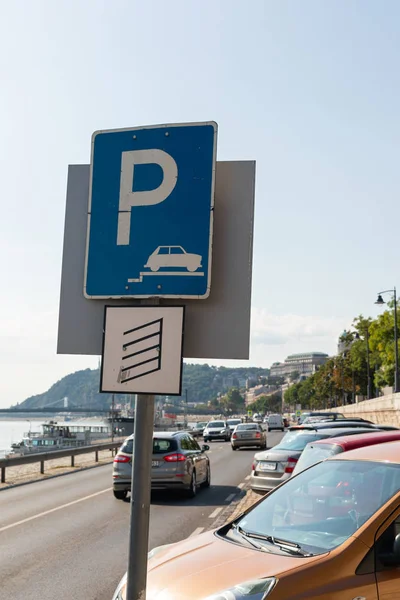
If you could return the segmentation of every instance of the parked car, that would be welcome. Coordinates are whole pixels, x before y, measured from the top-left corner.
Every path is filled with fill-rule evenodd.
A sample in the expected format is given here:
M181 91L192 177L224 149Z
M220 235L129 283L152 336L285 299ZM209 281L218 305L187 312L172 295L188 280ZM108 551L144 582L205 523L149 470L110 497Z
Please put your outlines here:
M378 429L381 427L379 425L372 423L368 421L364 421L360 419L352 420L342 419L344 420L326 421L321 421L313 423L302 425L296 425L289 427L289 431L299 431L334 428L359 427L373 429Z
M225 421L216 420L209 422L204 430L203 435L204 442L221 439L227 441L229 441L231 437L231 432L229 427Z
M253 422L259 424L261 424L263 422L263 418L262 415L258 414L254 414L253 418Z
M322 439L315 442L308 443L304 449L297 463L293 472L293 476L315 464L332 456L345 452L359 448L386 442L396 441L400 441L400 430L395 431L369 431L368 433L354 436L345 435L329 439Z
M243 423L236 426L231 438L231 446L234 451L242 447L258 447L265 450L267 446L267 440L266 433L260 424L254 423Z
M167 267L172 268L185 268L190 272L194 272L201 267L202 256L198 254L189 253L181 246L159 246L149 257L145 265L145 268L150 268L151 272L156 272L161 268Z
M207 424L207 422L197 422L189 432L193 437L201 437Z
M270 416L269 414L268 427L268 431L277 430L284 431L284 422L282 416L279 414L271 414Z
M399 540L400 518L400 442L392 442L349 451L319 463L293 477L228 523L219 528L173 544L155 548L149 554L147 585L149 598L193 599L282 600L317 600L376 599L398 600L400 593L400 557ZM126 600L126 575L115 592L114 600Z
M287 432L278 445L263 452L256 453L253 460L250 482L251 489L256 492L267 493L291 477L298 460L307 444L321 439L335 437L342 435L353 435L366 432L371 430L357 427L355 428L336 428L306 429ZM371 431L376 432L373 428Z
M195 497L198 487L209 487L211 479L211 470L209 458L205 452L210 448L204 444L201 448L197 441L186 432L153 432L153 447L151 481L151 489L156 490L182 490L190 497ZM114 459L113 466L113 491L115 498L123 500L131 490L132 456L133 452L133 434L124 441L124 442Z
M324 419L328 418L332 418L333 420L340 419L344 419L345 417L346 416L341 413L337 412L324 412L313 411L309 412L306 412L302 413L300 417L298 419L298 424L302 424L305 420L311 417L320 417Z
M242 423L242 419L227 419L227 424L229 427L232 435L237 425L241 424Z

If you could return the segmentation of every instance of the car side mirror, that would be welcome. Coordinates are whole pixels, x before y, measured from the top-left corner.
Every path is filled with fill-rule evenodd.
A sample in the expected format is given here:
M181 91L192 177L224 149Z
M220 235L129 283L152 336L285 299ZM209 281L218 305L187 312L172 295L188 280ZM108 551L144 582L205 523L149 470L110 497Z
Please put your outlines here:
M380 561L386 566L393 566L395 567L400 566L400 534L397 534L393 544L393 548L392 552L386 553L381 553L379 556Z
M206 445L202 445L201 449L203 453L204 452L208 451L210 450L210 446Z

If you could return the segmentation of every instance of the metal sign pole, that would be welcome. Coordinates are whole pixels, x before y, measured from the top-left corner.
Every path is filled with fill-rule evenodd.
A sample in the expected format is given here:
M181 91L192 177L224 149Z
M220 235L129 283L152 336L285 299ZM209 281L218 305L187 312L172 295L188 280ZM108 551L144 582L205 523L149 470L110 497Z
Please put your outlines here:
M137 394L134 428L134 442L132 460L132 482L130 520L128 565L127 576L127 591L126 600L146 600L147 566L151 492L151 476L153 445L153 430L155 410L155 395Z

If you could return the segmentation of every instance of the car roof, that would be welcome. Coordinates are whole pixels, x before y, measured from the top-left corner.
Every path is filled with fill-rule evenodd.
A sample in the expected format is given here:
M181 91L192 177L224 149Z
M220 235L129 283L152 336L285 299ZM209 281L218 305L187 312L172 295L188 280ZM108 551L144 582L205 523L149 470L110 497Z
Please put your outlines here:
M368 430L364 433L360 433L359 435L343 435L336 437L333 439L324 439L314 442L313 445L334 444L342 447L345 452L348 451L365 446L381 443L400 440L400 431L378 431Z
M331 428L352 427L358 426L373 429L377 429L378 425L373 424L366 421L355 421L344 419L338 419L340 420L318 422L301 425L297 425L289 427L289 431L312 430Z
M350 436L357 435L368 434L370 431L375 434L377 430L358 427L348 427L346 428L326 428L319 430L309 429L305 429L307 428L297 430L299 435L304 434L322 434L328 438ZM329 443L330 439L326 441ZM313 444L318 442L312 442Z
M362 460L374 462L386 462L400 465L400 440L386 443L363 447L339 454L329 458L326 460Z

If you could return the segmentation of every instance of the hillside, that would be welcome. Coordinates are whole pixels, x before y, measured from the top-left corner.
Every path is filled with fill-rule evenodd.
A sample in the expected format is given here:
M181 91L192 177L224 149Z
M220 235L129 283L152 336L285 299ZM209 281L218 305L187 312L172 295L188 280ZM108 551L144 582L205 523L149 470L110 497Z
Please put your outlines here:
M86 369L69 374L51 386L46 392L30 397L18 404L18 408L28 408L63 407L63 398L68 398L69 407L83 407L89 410L106 409L111 406L111 394L99 394L99 370ZM183 371L183 400L187 389L187 396L188 402L198 402L205 403L223 393L232 387L245 388L247 378L267 377L269 370L252 367L246 368L213 367L208 365L190 364L184 364ZM117 394L115 402L125 402L129 401L130 396Z

